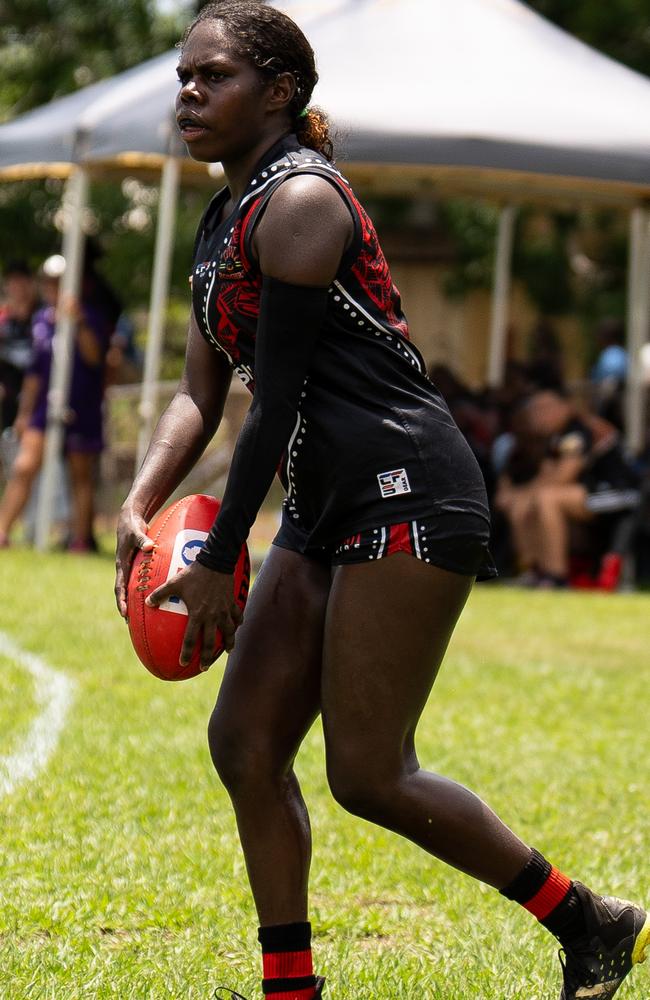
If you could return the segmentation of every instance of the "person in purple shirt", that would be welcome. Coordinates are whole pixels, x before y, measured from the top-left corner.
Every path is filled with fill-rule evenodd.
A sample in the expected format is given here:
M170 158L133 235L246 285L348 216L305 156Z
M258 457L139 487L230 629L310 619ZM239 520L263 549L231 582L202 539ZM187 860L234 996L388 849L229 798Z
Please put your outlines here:
M46 305L35 314L33 322L33 360L26 376L14 428L20 440L20 447L0 505L0 547L7 547L12 526L23 511L42 463L47 415L47 399L52 362L52 349L58 310L65 310L76 323L76 336L65 439L65 451L72 490L72 519L69 548L75 551L87 551L93 547L94 489L94 468L96 457L103 449L102 408L105 374L105 361L111 332L110 325L96 308L74 300L63 301L59 295L59 282L65 268L63 257L56 255L47 259L41 269L42 294Z

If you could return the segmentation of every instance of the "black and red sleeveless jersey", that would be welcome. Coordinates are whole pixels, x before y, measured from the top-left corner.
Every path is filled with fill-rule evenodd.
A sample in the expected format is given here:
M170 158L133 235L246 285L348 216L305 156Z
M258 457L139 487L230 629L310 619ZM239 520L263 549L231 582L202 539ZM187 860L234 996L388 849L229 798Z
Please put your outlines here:
M263 278L251 248L254 229L275 190L289 178L310 173L326 179L336 188L348 207L354 223L354 236L329 291L328 310L303 390L293 432L284 458L287 514L310 535L313 544L328 544L353 531L439 512L489 514L481 471L439 392L427 377L422 356L410 341L399 296L373 226L343 175L319 153L300 146L295 136L288 136L268 151L229 217L220 218L230 193L225 188L211 202L198 230L192 278L193 310L202 335L214 348L226 354L236 374L253 390L255 378L255 340Z

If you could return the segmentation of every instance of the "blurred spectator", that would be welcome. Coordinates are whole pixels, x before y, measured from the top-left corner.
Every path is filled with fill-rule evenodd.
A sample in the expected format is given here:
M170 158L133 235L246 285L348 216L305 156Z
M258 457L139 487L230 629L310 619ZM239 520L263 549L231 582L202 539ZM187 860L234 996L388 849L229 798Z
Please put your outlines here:
M492 444L498 429L498 416L497 409L485 394L476 394L466 385L446 365L436 364L431 367L429 377L442 394L456 423L468 442L481 468L489 496L494 488L491 457Z
M103 256L104 252L98 243L90 237L86 242L83 269L82 299L85 304L99 315L107 326L111 337L115 330L119 319L124 309L121 300L97 268L97 263Z
M541 319L533 329L530 342L529 354L528 373L531 380L539 389L549 389L562 392L564 384L562 352L559 339L551 323L547 320Z
M135 337L135 325L127 313L123 311L118 318L111 340L107 360L107 385L127 384L140 381L142 374L143 360L142 355L136 344Z
M636 476L624 457L618 432L613 425L597 416L579 414L573 403L553 391L539 391L520 407L518 428L520 443L527 442L520 450L513 450L508 465L499 480L495 504L508 519L522 583L545 587L566 587L569 577L570 537L569 530L572 523L590 523L601 513L634 509L639 499ZM523 467L516 463L524 458Z
M601 416L607 419L617 427L623 430L623 397L628 368L628 354L625 348L625 325L620 319L608 318L600 322L595 331L599 352L596 362L591 372L591 380L593 391L593 403L595 411Z
M28 264L23 261L12 261L4 267L3 284L4 301L0 305L0 430L11 427L16 417L24 375L31 361L31 333L33 316L40 304L35 278Z
M527 366L510 358L506 365L503 384L499 387L491 390L490 394L497 411L498 421L497 432L492 444L491 455L492 474L497 477L504 471L513 450L517 444L517 434L514 426L517 411L523 399L527 399L535 388Z
M40 272L43 297L47 305L35 314L33 325L33 360L25 379L15 426L20 439L20 446L0 507L0 546L7 547L12 526L23 510L42 462L47 412L47 397L52 361L52 345L55 332L57 310L63 310L77 323L67 425L65 433L65 451L71 480L73 512L69 548L75 551L85 551L93 548L94 474L96 459L103 447L102 410L106 357L112 326L96 304L72 300L62 301L59 295L59 281L65 269L65 260L56 254L44 263Z

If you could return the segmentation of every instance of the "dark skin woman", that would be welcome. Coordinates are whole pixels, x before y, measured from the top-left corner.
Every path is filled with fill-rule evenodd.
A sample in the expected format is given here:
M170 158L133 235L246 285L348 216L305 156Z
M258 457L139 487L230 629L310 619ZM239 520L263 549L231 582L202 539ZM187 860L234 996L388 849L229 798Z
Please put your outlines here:
M569 879L523 842L469 789L420 768L415 747L415 731L458 617L486 560L487 525L482 481L469 451L408 340L405 319L371 223L331 162L326 118L307 106L317 77L309 43L289 18L262 4L227 2L208 5L186 33L180 55L177 112L181 133L194 159L223 164L228 188L214 200L199 229L185 370L178 391L161 419L119 521L116 593L120 614L126 614L125 588L134 551L151 548L146 524L191 470L219 425L233 368L255 391L236 449L220 515L197 562L150 595L154 607L173 593L188 605L188 622L181 662L186 663L199 640L206 669L212 661L214 631L221 629L230 655L209 730L211 756L233 804L259 920L266 1000L311 1000L322 995L325 981L313 976L308 915L311 827L293 765L300 744L319 713L323 721L330 788L344 809L389 829L525 906L561 940L567 956L562 997L612 996L633 964L642 959L650 931L641 908L599 897ZM232 553L237 553L281 460L287 489L283 527L262 566L243 619L233 601Z

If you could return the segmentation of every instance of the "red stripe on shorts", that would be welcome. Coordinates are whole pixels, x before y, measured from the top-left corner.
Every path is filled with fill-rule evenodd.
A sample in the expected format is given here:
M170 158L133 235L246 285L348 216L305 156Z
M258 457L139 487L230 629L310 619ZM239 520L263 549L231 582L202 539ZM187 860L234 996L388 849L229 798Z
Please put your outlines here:
M412 555L414 552L410 534L410 523L401 523L403 524L391 525L389 529L390 533L388 547L386 553L388 555L400 552L405 552Z

